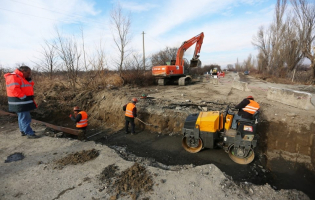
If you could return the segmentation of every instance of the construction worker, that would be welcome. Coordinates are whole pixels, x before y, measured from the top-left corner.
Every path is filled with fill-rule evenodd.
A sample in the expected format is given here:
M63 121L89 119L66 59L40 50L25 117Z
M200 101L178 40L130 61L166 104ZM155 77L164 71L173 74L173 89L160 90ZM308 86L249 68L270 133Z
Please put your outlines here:
M260 107L260 105L255 101L254 100L253 96L249 96L241 101L239 104L234 107L237 109L239 109L238 114L234 115L232 123L232 129L236 129L237 127L237 120L244 118L245 119L253 119L253 116L255 113Z
M137 98L132 98L132 99L131 103L129 103L123 106L123 110L125 111L125 130L127 135L129 133L128 128L130 122L131 125L131 134L135 134L135 127L134 118L137 117L137 113L136 104L138 102Z
M27 66L21 66L12 73L8 73L4 75L6 82L6 87L8 99L9 111L12 112L16 112L18 117L18 122L20 131L22 136L26 136L30 139L39 138L35 133L30 126L31 122L31 118L30 111L36 109L37 106L34 100L34 92L33 87L34 83L31 78L31 69Z
M73 108L74 114L74 116L70 114L70 116L68 117L70 117L72 121L76 122L76 128L83 131L83 136L85 137L86 130L88 123L88 116L86 112L81 110L78 106L76 106Z

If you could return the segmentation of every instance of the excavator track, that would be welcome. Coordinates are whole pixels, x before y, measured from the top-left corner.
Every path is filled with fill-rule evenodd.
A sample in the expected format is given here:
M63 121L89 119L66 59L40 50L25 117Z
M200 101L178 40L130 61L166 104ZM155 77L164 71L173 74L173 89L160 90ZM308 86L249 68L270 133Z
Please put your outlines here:
M179 78L178 83L178 85L183 86L187 85L191 83L192 79L190 76L185 76L187 77L183 77Z

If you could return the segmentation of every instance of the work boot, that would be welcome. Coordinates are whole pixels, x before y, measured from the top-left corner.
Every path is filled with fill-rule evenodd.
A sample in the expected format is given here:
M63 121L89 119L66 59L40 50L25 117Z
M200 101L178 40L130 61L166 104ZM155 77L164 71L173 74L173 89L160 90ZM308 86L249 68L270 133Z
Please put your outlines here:
M19 131L21 132L21 136L26 136L26 135L24 131Z
M34 134L35 135L27 135L27 138L30 139L35 139L39 138L39 136Z

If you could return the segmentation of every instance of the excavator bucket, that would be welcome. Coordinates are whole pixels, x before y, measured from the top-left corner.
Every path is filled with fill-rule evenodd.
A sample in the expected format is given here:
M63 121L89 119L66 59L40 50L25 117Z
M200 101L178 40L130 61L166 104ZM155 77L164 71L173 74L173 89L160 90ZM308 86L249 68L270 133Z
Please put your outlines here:
M190 62L190 68L192 68L197 67L200 61L199 59L192 59Z

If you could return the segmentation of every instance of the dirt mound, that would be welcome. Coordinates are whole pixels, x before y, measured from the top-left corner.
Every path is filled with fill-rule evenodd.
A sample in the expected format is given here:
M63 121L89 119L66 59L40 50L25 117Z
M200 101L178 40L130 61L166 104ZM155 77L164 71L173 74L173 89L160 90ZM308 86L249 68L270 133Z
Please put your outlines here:
M92 150L84 150L80 152L75 152L77 153L70 154L67 156L59 160L55 161L55 162L58 166L57 168L61 169L66 166L68 165L72 165L81 164L94 159L99 156L99 152L96 150L94 149L90 149Z
M100 177L99 178L102 182L107 184L108 185L112 184L111 183L111 179L117 176L118 166L114 165L116 164L111 164L113 165L110 165L105 168L104 169L101 173Z
M125 170L120 174L117 174L118 167L113 164L108 166L104 169L99 177L102 183L105 183L108 187L110 193L115 194L109 199L114 200L124 196L130 195L133 200L136 200L140 195L148 192L153 190L152 188L154 184L152 178L145 168L137 163Z

